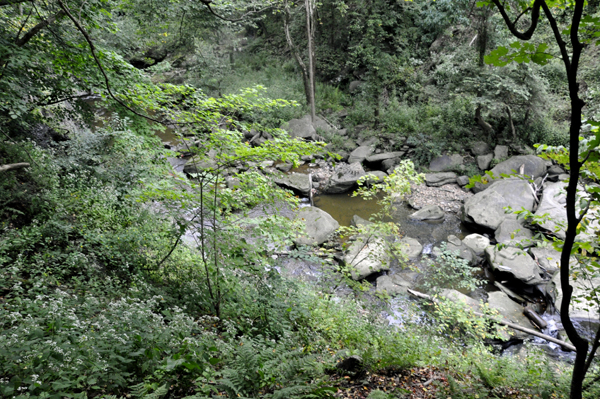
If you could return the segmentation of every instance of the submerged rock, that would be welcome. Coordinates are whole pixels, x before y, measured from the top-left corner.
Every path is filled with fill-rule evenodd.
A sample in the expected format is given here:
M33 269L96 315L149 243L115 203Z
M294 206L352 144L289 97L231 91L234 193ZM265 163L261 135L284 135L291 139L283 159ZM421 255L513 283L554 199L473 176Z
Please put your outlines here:
M302 221L305 227L303 236L296 238L295 243L298 245L320 245L326 241L330 235L339 228L339 223L326 212L318 208L312 207L306 207L300 209L297 213L295 219Z

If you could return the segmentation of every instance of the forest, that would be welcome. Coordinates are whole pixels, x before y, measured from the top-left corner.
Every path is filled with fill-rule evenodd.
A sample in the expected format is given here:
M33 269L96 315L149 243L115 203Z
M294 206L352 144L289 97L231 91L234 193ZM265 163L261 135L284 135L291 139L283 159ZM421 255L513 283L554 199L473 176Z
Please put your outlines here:
M600 261L600 6L596 0L0 0L0 397L21 399L102 398L106 399L229 398L473 398L600 398Z

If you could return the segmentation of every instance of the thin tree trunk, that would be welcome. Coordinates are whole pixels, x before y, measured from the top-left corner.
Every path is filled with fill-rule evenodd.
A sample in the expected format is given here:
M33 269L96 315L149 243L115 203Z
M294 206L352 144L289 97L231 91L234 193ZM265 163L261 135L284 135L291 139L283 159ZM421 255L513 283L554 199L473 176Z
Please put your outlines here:
M308 43L308 51L309 67L308 71L309 75L309 95L310 101L309 101L311 120L313 123L316 119L315 98L315 81L314 46L313 39L314 41L314 5L313 0L305 0L306 18L306 23Z
M511 129L512 137L512 138L515 142L517 138L516 131L514 124L510 107L507 104L506 109L508 115L509 123Z
M289 22L291 17L288 5L287 0L284 3L285 12L284 19L284 27L286 38L287 43L290 48L290 50L296 60L297 63L301 70L307 103L310 107L311 102L310 93L311 93L310 86L309 73L307 68L297 48L294 44L290 33L289 26Z

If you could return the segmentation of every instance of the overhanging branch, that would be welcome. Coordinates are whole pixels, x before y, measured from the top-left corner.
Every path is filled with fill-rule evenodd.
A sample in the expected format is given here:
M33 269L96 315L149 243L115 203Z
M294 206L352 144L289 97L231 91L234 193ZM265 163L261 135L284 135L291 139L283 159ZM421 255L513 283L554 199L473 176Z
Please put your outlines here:
M536 29L539 21L540 11L541 6L544 1L542 0L536 0L531 8L531 24L529 28L525 32L521 32L517 29L516 25L518 21L525 12L528 11L527 9L518 16L515 21L512 21L506 10L499 0L492 0L500 12L507 26L513 35L518 38L522 40L529 40L532 36Z

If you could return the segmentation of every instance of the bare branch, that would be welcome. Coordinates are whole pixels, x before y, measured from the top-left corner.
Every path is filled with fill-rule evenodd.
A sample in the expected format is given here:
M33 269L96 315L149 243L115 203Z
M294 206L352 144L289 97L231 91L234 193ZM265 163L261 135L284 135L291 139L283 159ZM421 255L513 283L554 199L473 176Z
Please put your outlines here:
M516 26L516 24L521 17L528 9L519 15L515 21L512 21L506 10L499 0L492 0L500 12L507 26L513 35L518 38L522 40L530 40L537 26L539 20L540 12L540 8L544 2L544 0L535 0L535 1L531 9L531 24L528 30L524 32L519 32Z
M15 44L20 47L22 47L26 44L36 35L44 28L53 23L57 20L65 16L65 11L60 11L53 15L42 21L35 26L30 30L21 38L15 41Z
M0 0L0 7L5 6L18 4L27 2L31 2L34 0Z

